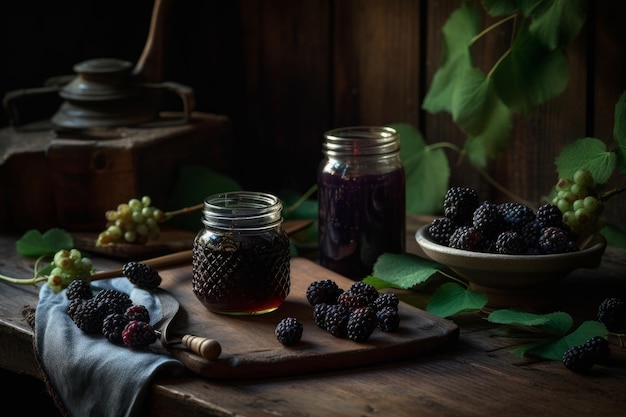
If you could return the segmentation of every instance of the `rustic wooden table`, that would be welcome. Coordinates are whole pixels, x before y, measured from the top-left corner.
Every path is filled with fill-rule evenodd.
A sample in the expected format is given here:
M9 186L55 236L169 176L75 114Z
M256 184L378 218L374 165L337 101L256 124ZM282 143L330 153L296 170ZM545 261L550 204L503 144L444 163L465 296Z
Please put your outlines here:
M394 360L377 365L285 377L238 380L213 380L189 374L157 378L152 385L145 406L145 414L152 416L355 416L467 416L500 415L512 416L555 415L580 416L613 416L626 414L626 353L615 336L610 338L612 354L611 363L605 366L595 366L589 375L580 375L566 369L560 361L543 361L517 357L510 351L516 341L497 336L497 327L487 322L485 313L471 312L456 315L450 318L460 329L459 339L454 345L408 359ZM39 287L18 285L0 282L0 367L15 374L25 374L41 378L32 347L33 332L22 316L23 307L37 305ZM608 247L599 269L575 271L563 281L560 303L561 310L570 313L577 322L594 319L598 303L607 296L626 296L626 250ZM32 261L15 255L15 236L0 236L0 274L28 277L32 270ZM407 251L421 254L412 236L422 219L409 217L408 222ZM105 269L121 266L119 261L93 256L97 269Z

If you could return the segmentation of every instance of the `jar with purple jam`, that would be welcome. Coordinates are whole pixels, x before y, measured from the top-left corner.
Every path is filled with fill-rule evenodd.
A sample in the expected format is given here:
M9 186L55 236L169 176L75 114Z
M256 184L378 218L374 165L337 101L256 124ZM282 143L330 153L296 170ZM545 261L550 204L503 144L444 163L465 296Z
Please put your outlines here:
M286 298L290 290L290 245L288 236L282 227L282 203L276 196L265 193L241 191L235 191L207 197L204 202L202 222L204 226L195 237L192 250L192 288L195 295L208 310L218 313L239 315L262 314L276 310Z
M374 264L382 253L403 253L405 249L406 214L405 201L405 172L399 156L399 134L391 127L356 126L336 129L326 132L322 146L324 157L320 164L317 175L319 212L319 261L322 266L349 278L360 280L371 274Z

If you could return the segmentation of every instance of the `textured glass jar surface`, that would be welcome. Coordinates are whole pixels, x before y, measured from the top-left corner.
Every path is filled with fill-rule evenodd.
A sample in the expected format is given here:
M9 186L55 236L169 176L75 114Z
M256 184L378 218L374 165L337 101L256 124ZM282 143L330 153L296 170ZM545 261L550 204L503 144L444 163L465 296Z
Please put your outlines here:
M242 209L233 204L231 213L225 216L223 211L213 217L214 212L207 211L205 202L204 218L205 227L196 235L193 245L192 270L192 285L194 293L206 308L214 312L229 314L260 314L269 312L278 308L289 294L290 286L290 259L289 238L281 227L282 217L279 222L274 221L276 213L250 214L250 207ZM268 209L260 206L251 208L253 213L257 207L261 212ZM232 228L220 228L230 223Z
M327 132L323 149L325 156L318 169L319 236L320 265L353 279L362 279L371 273L375 262L382 253L403 253L405 249L406 230L405 187L405 172L399 157L399 146L397 133L391 128L355 127Z

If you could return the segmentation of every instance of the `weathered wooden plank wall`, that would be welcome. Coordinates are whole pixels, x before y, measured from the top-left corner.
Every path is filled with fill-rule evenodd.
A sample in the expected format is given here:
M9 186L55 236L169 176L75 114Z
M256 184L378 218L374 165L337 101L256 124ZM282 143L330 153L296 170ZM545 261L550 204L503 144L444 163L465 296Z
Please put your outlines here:
M462 147L464 136L447 114L429 114L421 109L422 101L442 57L441 27L462 0L192 0L173 3L167 35L165 77L194 87L199 111L229 115L234 122L233 149L228 172L247 188L275 191L288 187L303 192L315 183L315 173L321 157L320 145L323 132L331 128L360 124L410 123L419 128L428 143L449 141ZM536 201L548 193L556 181L554 159L564 146L579 137L596 136L611 144L614 105L626 86L626 28L620 20L626 10L626 3L614 0L590 3L589 18L582 34L567 49L571 72L569 85L562 95L532 111L527 117L517 118L509 150L487 170L502 184L527 200ZM131 2L115 1L86 3L79 6L69 1L51 8L47 2L34 1L42 7L10 9L2 6L2 29L9 40L0 56L0 92L38 86L46 77L71 73L73 64L89 58L108 56L137 61L153 2L146 0ZM474 186L485 199L505 199L466 163L455 165L457 155L449 153L452 169L451 184ZM489 68L507 45L506 28L476 45L479 66ZM608 212L608 218L625 228L626 195L614 199Z

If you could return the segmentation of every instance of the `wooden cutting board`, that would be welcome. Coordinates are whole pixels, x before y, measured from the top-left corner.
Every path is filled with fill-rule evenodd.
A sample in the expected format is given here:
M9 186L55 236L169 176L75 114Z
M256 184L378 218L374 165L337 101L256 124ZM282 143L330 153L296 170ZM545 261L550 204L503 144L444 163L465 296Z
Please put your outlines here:
M332 278L342 289L347 289L353 281L324 268L309 259L295 257L291 261L291 290L285 302L274 312L252 316L232 316L219 314L208 311L195 296L192 290L190 265L159 271L163 279L161 287L171 293L180 303L180 310L169 329L170 334L192 334L219 340L223 351L218 359L210 361L196 355L179 345L169 350L193 372L204 377L221 379L240 378L254 378L289 375L354 367L416 356L429 352L448 348L458 340L459 329L455 324L400 301L399 311L401 318L400 327L397 332L389 333L376 329L366 343L360 343L336 337L314 325L313 308L306 299L306 289L312 281ZM292 347L285 347L277 341L274 331L278 322L287 316L295 317L303 323L304 328L302 340Z

